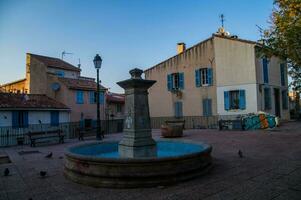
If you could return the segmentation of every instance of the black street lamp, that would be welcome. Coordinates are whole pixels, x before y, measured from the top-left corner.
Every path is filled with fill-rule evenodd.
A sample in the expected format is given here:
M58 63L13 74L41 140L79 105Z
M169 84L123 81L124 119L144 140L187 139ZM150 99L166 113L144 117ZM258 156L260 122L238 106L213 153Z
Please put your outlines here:
M97 140L101 140L102 139L101 132L100 115L100 98L99 100L100 94L99 77L99 69L101 68L102 60L102 59L97 53L96 56L95 56L93 61L94 63L94 65L97 71L97 89L96 93L97 109L97 127L96 138Z

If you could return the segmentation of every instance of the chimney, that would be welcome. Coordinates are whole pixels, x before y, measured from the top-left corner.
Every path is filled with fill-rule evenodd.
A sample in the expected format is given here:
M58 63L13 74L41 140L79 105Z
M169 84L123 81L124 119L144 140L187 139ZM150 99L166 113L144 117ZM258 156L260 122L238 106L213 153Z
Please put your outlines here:
M186 50L186 46L185 43L178 43L177 46L177 52L178 54L182 53Z

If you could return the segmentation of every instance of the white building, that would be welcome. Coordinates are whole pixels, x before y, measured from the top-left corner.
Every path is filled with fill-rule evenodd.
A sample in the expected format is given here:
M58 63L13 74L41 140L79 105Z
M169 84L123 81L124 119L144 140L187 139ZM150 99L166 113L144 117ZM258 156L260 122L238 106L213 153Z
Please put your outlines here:
M26 128L30 125L41 124L48 124L52 126L57 126L62 123L66 123L70 122L70 110L68 107L61 103L44 95L34 94L26 94L4 93L0 93L0 127Z

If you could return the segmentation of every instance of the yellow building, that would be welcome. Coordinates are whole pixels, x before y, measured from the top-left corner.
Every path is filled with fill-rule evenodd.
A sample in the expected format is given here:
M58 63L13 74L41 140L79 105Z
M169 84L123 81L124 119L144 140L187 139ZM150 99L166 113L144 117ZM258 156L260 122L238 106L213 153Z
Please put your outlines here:
M144 71L146 79L158 81L155 85L149 89L149 96L150 114L153 121L178 117L186 119L200 125L208 125L208 117L213 123L220 119L235 119L241 115L263 111L276 115L284 119L289 119L288 100L287 94L288 90L286 63L275 57L267 58L257 56L257 48L261 47L257 42L240 39L236 36L232 36L220 31L211 37L187 49L182 42L177 45L178 54ZM193 123L191 127L196 126Z

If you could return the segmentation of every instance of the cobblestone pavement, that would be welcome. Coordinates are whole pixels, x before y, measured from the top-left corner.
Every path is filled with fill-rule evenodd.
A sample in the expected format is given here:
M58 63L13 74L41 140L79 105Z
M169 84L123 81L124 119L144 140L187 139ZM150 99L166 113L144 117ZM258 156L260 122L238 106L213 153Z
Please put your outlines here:
M79 141L74 140L70 140L64 145L59 144L55 145L42 146L34 148L28 146L4 148L0 149L0 152L7 153L10 157L12 163L0 165L0 200L5 199L15 200L22 199L70 199L74 200L79 199L196 199L216 200L237 199L250 199L254 200L269 199L282 200L301 199L301 123L293 122L289 122L276 129L268 131L249 131L245 132L237 131L197 130L185 130L183 139L188 139L200 141L213 145L214 168L206 175L189 181L166 187L143 188L133 189L116 189L96 188L80 185L65 179L63 175L64 153L65 148ZM113 134L115 135L106 136L106 140L116 139L120 138L121 134ZM41 153L37 153L20 155L19 151L28 151L36 150ZM10 168L11 176L3 177L3 172L6 167ZM38 173L42 170L46 170L48 174L46 178L40 178ZM49 159L43 158L49 151L53 151L53 158ZM245 157L241 159L237 156L238 149L241 149ZM159 137L159 131L155 130L153 134L155 137Z

